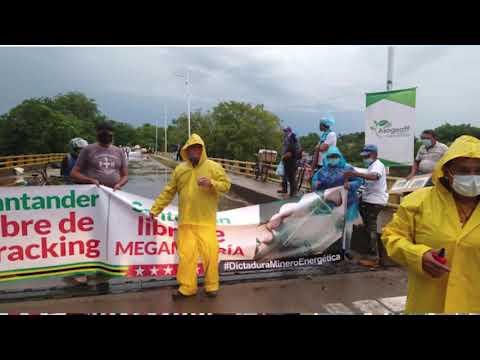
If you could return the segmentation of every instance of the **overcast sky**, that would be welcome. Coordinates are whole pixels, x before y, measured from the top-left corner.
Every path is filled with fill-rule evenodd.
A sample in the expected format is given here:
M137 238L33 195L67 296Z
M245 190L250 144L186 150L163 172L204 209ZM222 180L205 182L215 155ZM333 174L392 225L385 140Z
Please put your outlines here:
M276 46L272 47L0 47L0 113L5 113L25 99L32 97L50 96L71 91L80 91L95 99L101 111L113 119L139 125L148 122L154 124L157 117L163 125L163 105L166 104L169 120L186 111L185 82L175 74L185 73L188 68L191 74L192 109L209 110L219 102L233 100L265 105L266 109L272 111L301 135L318 130L318 119L329 112L337 119L337 132L362 131L364 126L365 92L385 91L387 59L387 46ZM395 46L394 89L417 87L417 134L421 129L437 127L447 121L451 123L471 123L480 126L479 88L480 84L480 46Z

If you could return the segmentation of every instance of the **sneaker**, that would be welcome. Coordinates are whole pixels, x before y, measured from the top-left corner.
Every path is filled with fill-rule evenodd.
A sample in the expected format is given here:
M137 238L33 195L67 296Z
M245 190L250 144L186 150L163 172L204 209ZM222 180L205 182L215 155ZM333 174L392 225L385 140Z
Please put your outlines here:
M212 298L213 298L217 297L218 293L218 291L213 291L209 292L205 291L206 296Z
M185 295L178 290L176 290L176 291L172 293L172 299L175 300L179 300L184 299L195 296L197 294L191 295Z

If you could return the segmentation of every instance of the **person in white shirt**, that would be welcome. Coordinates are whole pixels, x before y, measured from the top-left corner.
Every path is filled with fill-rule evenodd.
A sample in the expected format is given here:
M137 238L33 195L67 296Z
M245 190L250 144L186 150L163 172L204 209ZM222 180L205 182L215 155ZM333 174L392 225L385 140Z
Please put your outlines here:
M409 180L417 175L432 174L435 166L437 162L441 159L448 149L448 146L442 143L438 142L435 132L432 130L426 130L422 132L421 137L422 145L419 149L414 163L412 167L411 172L407 178Z
M380 212L387 204L388 198L386 172L385 167L378 158L378 147L375 145L365 145L360 155L362 156L364 164L367 168L367 173L351 172L346 172L344 175L346 181L352 177L360 177L366 180L365 189L362 195L362 200L360 206L360 210L369 238L369 254L368 258L359 262L363 266L376 267L380 266L380 256L378 244L380 239L377 228L377 219Z
M335 119L332 117L325 117L320 120L320 140L318 144L315 149L312 165L313 171L314 172L321 167L322 167L323 161L322 155L327 152L330 146L336 146L337 142L337 134L333 131L333 127L335 124Z

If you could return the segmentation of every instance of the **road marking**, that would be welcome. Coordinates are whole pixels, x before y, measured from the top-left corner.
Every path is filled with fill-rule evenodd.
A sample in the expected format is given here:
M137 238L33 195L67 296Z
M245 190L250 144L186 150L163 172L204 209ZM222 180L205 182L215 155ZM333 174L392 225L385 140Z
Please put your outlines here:
M328 313L333 314L354 314L354 312L348 308L348 307L341 303L331 303L324 305L325 310L326 309Z
M378 300L388 308L395 312L402 312L405 310L406 300L406 296L399 296L397 297L382 298Z
M362 300L360 301L356 301L352 303L353 305L363 313L368 314L379 315L388 314L393 312L381 305L378 301L374 300Z

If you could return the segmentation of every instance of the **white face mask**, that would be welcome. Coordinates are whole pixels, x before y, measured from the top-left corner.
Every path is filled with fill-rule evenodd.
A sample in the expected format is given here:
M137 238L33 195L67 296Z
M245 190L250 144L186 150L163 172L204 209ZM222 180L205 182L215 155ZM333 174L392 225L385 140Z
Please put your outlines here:
M453 178L452 188L460 195L468 197L475 197L480 195L480 175L454 175Z

